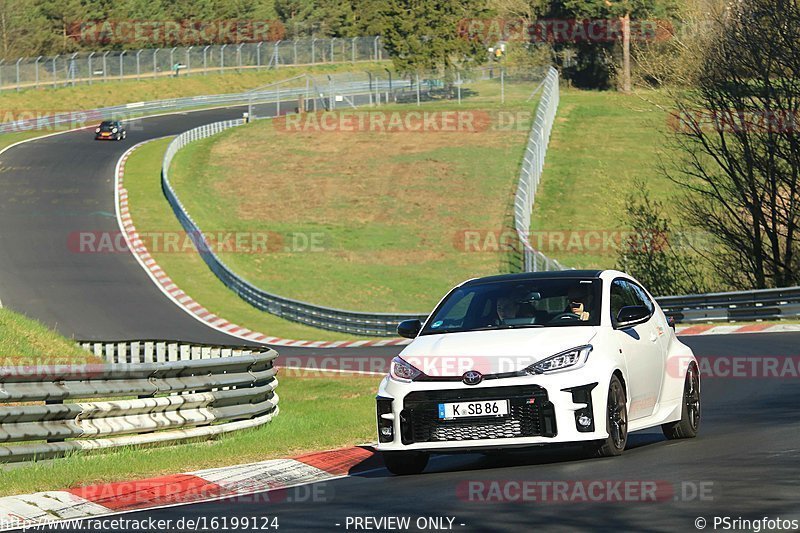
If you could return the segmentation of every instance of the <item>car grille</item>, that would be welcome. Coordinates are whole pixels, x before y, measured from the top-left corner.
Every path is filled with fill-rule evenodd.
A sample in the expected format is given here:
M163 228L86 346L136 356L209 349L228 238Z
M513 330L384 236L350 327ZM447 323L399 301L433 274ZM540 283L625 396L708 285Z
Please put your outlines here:
M408 394L404 400L404 408L401 414L401 437L403 443L462 441L484 439L514 438L540 436L551 437L556 435L555 415L553 405L549 402L546 390L538 386L519 386L489 388L469 390L419 391ZM439 420L438 415L438 404L442 402L484 400L491 399L509 399L509 416L500 418L494 417L480 417L451 420Z

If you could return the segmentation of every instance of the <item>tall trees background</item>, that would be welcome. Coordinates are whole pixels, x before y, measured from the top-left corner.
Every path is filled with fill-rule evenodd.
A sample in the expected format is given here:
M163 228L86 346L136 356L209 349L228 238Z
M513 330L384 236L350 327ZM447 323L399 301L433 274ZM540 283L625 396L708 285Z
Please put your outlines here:
M501 35L480 34L477 38L466 39L458 32L463 21L480 20L488 24L494 20L516 20L525 25L543 19L598 19L619 20L669 17L675 10L674 3L696 0L173 0L0 0L0 55L7 60L22 56L46 55L98 48L98 44L78 39L80 23L94 20L129 21L275 20L281 22L283 37L351 37L365 35L381 35L398 68L406 70L447 66L472 59L486 60L487 49L505 38ZM595 88L610 87L621 71L623 80L628 80L629 54L621 41L591 42L526 42L516 39L506 44L506 61L524 63L534 57L536 62L553 61L560 65L565 76L577 86ZM104 48L144 47L149 43L113 42L104 44ZM177 41L148 44L166 46L183 44Z

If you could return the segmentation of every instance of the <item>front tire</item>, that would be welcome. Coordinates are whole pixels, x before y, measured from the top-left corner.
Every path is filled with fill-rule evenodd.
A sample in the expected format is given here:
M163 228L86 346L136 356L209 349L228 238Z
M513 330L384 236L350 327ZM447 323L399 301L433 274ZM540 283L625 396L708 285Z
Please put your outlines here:
M393 474L398 475L413 475L422 473L427 465L429 458L429 454L422 452L383 452L382 454L386 468Z
M608 437L602 441L596 450L596 455L600 457L608 457L617 456L623 453L627 442L628 432L628 421L626 392L619 378L614 374L610 381L607 399L606 425L607 427Z
M682 399L682 415L679 421L662 425L662 430L667 439L672 439L695 438L698 432L700 423L700 386L699 373L696 365L692 364L687 370L684 386L684 391Z

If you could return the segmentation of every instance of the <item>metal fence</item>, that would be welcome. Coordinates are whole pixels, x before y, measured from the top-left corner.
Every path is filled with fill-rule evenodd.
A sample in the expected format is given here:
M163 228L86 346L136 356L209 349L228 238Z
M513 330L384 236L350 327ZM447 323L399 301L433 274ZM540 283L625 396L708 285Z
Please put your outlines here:
M539 251L534 249L529 240L531 229L531 215L537 188L541 179L548 144L559 102L559 75L557 70L551 67L542 85L543 93L538 106L536 116L530 132L523 162L521 166L514 207L514 224L522 247L523 257L523 268L525 272L538 271L564 270L567 268L554 259L549 258Z
M387 57L380 36L322 39L316 38L250 43L146 49L94 51L33 58L23 57L13 60L0 60L0 90L21 90L27 88L54 87L162 77L232 72L273 68L284 66L367 61L379 61Z
M12 367L0 367L0 461L22 461L60 456L73 451L100 449L131 445L181 441L208 437L265 424L278 414L277 378L273 363L278 354L273 350L267 349L226 357L158 362ZM211 347L197 346L197 352ZM191 346L187 346L189 354L196 350Z
M238 119L211 124L192 129L176 137L167 148L162 165L162 189L174 212L188 234L198 237L199 253L212 271L228 287L254 307L283 318L323 329L370 336L395 336L398 321L415 318L424 319L426 315L358 312L320 306L272 294L253 285L235 273L201 239L202 231L183 205L169 181L169 167L176 153L187 144L214 135L232 127L242 125L245 120ZM389 71L383 79L370 72L362 76L351 74L331 76L322 81L307 77L306 88L281 89L284 98L305 95L305 110L317 109L317 101L325 109L335 109L337 105L354 106L359 103L401 102L418 104L436 99L461 100L463 91L468 95L471 82L496 78L500 88L499 100L503 102L505 91L505 72L498 68L489 68L465 72L455 73L449 83L445 83L433 74L417 74L393 80ZM275 105L268 107L263 103L280 101L281 97L274 95L250 106L250 116L254 118L266 118L276 115ZM529 88L531 79L523 79L526 84ZM141 246L141 242L133 242L134 247Z
M176 137L170 144L165 153L162 165L162 189L175 214L188 234L197 236L198 250L203 259L215 275L229 288L254 307L289 320L324 329L368 336L392 336L396 334L396 327L399 322L408 318L406 314L378 313L363 313L319 306L269 293L251 284L231 270L202 239L202 231L184 207L169 181L169 167L176 153L186 145L192 142L209 137L230 128L244 124L244 119L238 119L205 125L188 131ZM364 87L359 85L339 85L335 91L337 95L363 96ZM133 241L134 248L144 245L139 241ZM413 315L414 318L424 319L425 315Z

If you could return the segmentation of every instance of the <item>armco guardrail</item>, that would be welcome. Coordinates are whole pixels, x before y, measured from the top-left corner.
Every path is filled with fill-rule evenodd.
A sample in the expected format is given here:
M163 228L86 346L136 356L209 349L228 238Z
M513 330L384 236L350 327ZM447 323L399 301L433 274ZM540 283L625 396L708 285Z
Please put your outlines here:
M278 414L277 381L273 364L277 354L274 350L266 349L246 354L196 360L127 364L102 364L8 367L0 368L0 461L20 461L60 456L70 452L130 445L180 441L211 436L265 424Z
M533 271L563 270L567 268L533 248L529 241L531 216L537 187L540 181L546 152L559 101L559 75L557 70L551 67L543 83L543 92L529 136L525 154L520 172L514 207L514 223L523 251L523 269L528 272Z
M79 346L107 363L121 364L158 363L165 362L188 361L229 357L249 356L260 351L242 347L199 344L194 343L190 344L177 341L157 340L131 340L129 341L76 341Z
M162 189L175 214L188 234L198 236L195 240L199 245L199 253L212 271L223 283L250 304L259 309L289 320L324 329L368 336L395 336L397 324L401 321L411 318L424 319L426 315L418 315L356 312L320 306L276 295L263 290L251 284L231 270L200 238L202 231L184 207L169 181L169 167L176 153L187 144L219 133L229 128L244 124L243 119L238 119L205 125L188 131L176 137L167 148L162 165ZM335 94L358 95L371 88L361 83L336 86ZM403 85L395 83L394 89ZM135 249L139 243L133 243Z
M90 51L35 58L24 57L0 61L0 90L19 90L27 88L54 87L160 77L232 72L248 69L278 68L282 66L324 64L382 60L385 55L381 38L376 36L343 38L314 38L215 45L198 45L183 47L125 50Z
M690 323L720 321L745 321L790 319L800 317L800 287L787 288L677 296L660 297L656 299L666 314L675 318L677 323Z
M320 306L276 295L254 286L236 274L207 246L201 244L199 252L208 266L223 283L254 307L289 320L324 329L368 336L395 336L398 321L414 318L424 319L426 315L412 314L371 313L344 310ZM242 125L244 120L233 120L194 128L178 136L167 148L162 165L162 189L183 227L190 235L201 236L202 231L184 207L169 181L169 166L176 153L187 144L216 134L229 128ZM313 98L325 97L324 108L334 108L338 96L370 94L370 100L373 92L378 90L395 92L395 96L407 89L413 89L409 102L420 101L420 76L405 80L373 80L371 76L367 82L349 79L345 84L329 78L329 83L320 85L314 84ZM552 93L558 91L558 72L551 68L543 82L545 87L548 111L543 115L541 103L537 112L537 124L541 124L544 116L552 124L558 97L553 100ZM479 71L481 80L492 77L492 68ZM531 136L540 135L535 123ZM502 83L502 71L498 71ZM526 165L530 157L526 154Z

